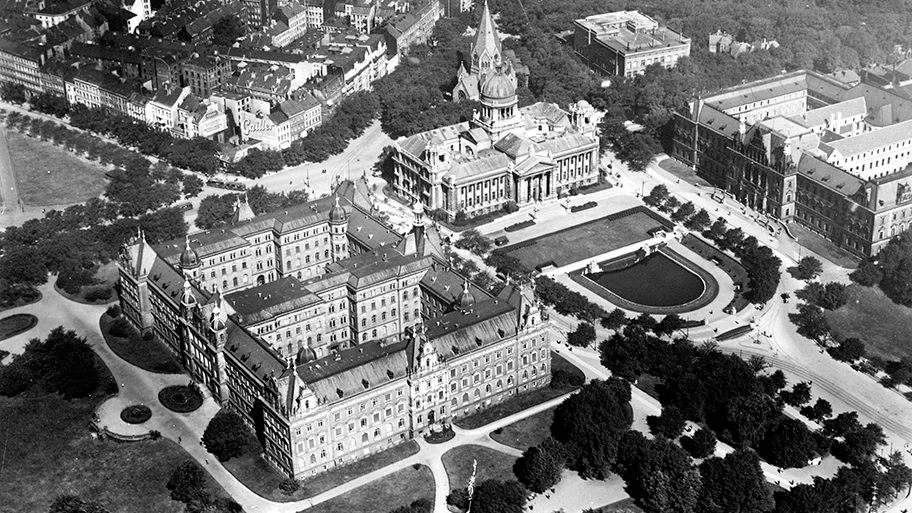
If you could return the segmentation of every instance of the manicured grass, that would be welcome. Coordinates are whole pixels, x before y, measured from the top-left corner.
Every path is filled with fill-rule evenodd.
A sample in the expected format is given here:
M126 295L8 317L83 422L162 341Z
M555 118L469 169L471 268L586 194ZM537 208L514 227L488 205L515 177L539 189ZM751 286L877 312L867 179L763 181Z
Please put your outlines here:
M105 171L103 167L86 161L49 142L42 141L14 131L8 131L8 143L11 161L16 177L20 197L25 204L33 206L43 206L62 205L81 202L100 195L104 191L107 181L104 175Z
M4 463L0 469L1 497L0 512L47 512L51 502L58 494L69 493L99 501L112 513L132 513L138 511L154 513L180 513L185 509L182 504L171 500L165 486L174 468L189 458L179 445L165 439L128 443L92 439L88 426L97 405L102 400L102 396L66 401L55 394L37 397L0 398L0 436L5 447ZM211 478L207 478L214 493L226 497L225 492ZM107 381L114 381L106 367L102 370L107 376Z
M537 266L553 262L559 267L642 241L650 238L648 231L663 225L642 211L632 211L621 217L617 214L579 225L518 244L516 249L505 248L509 255L519 259L526 268L534 270Z
M14 314L0 319L0 340L4 340L12 337L29 330L37 324L38 320L34 315L28 314Z
M429 468L423 465L415 465L401 470L353 490L345 494L314 506L303 511L307 513L386 513L401 506L409 505L415 500L423 498L434 501L435 482L432 473Z
M103 304L117 301L117 294L115 286L119 277L118 265L113 261L97 267L94 276L96 283L92 285L82 286L77 294L70 294L55 284L55 290L66 298L79 303L88 304Z
M507 480L516 480L512 468L517 458L513 456L486 447L475 445L464 445L453 448L441 457L448 476L450 490L465 488L472 473L473 460L477 460L476 484L490 479Z
M420 450L416 441L408 441L381 452L374 454L350 464L322 473L302 481L300 489L290 496L282 493L278 486L285 478L279 474L254 451L248 450L241 458L234 458L224 463L225 468L255 493L270 500L278 502L290 502L309 498L346 483L354 479L399 461L415 454Z
M145 340L136 331L132 336L127 338L114 336L109 333L110 327L114 320L106 314L101 317L100 328L108 345L115 354L122 359L138 367L151 372L174 374L182 373L183 369L173 354L162 342L155 340Z
M551 436L550 428L552 423L555 407L541 412L509 425L501 429L496 430L490 435L492 439L506 445L523 451L530 447L535 446Z
M651 397L658 400L659 398L657 390L657 386L662 384L663 380L651 374L641 374L638 378L635 386Z
M824 311L833 335L838 341L850 337L856 337L863 341L870 356L879 356L887 360L895 360L912 355L912 349L909 345L909 335L912 331L912 309L892 302L878 287L865 287L853 283L847 290L848 300L846 305L834 311Z
M563 395L573 391L574 387L555 389L545 385L527 392L512 396L504 402L479 411L466 417L457 418L453 423L462 429L474 429ZM552 350L551 355L551 367L552 373L560 368L574 374L584 374L580 370Z

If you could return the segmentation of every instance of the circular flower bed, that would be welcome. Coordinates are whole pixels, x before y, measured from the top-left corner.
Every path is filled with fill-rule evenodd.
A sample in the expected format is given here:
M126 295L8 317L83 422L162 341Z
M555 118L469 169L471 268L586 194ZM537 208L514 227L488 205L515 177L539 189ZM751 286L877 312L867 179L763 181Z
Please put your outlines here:
M431 431L425 435L425 441L431 444L439 444L447 442L455 437L455 433L451 427L447 425L442 428L438 431Z
M167 387L161 390L158 397L160 402L168 409L179 413L187 413L197 410L202 404L203 398L199 391L194 387L181 385Z
M140 424L145 422L151 418L152 413L149 407L142 405L133 405L122 410L120 416L123 421L130 424Z

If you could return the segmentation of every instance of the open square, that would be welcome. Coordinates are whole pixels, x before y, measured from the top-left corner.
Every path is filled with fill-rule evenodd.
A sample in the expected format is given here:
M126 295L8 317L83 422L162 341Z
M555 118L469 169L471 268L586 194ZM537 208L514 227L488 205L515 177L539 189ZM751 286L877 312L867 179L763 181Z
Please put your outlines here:
M104 192L107 183L104 167L86 161L49 142L42 141L10 130L7 131L10 159L21 199L27 205L40 207L71 204L84 201L98 196Z

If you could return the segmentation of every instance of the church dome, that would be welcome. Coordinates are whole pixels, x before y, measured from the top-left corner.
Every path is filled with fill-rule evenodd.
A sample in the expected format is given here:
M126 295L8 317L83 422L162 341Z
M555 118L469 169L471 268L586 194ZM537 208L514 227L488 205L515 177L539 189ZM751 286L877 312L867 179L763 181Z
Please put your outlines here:
M318 359L314 349L305 347L298 353L297 358L297 364L299 365L307 363Z
M331 223L340 223L346 221L346 214L343 208L339 204L338 195L335 199L335 204L332 208L329 215L329 219Z
M464 283L463 291L460 294L457 299L459 303L461 310L468 310L472 308L475 303L475 299L469 290L467 279Z
M180 258L180 266L185 269L197 267L200 263L198 254L193 250L190 246L189 238L187 238L185 250L181 253Z
M494 99L505 99L512 98L516 93L516 89L511 79L504 73L499 71L483 82L480 93L483 98Z

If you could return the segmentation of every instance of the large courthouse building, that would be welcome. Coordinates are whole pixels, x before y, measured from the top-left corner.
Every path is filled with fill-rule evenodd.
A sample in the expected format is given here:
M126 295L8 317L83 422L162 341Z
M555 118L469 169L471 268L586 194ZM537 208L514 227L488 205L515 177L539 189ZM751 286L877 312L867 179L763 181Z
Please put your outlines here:
M153 247L140 234L124 250L119 261L122 308L128 319L144 332L152 332L177 354L193 379L209 389L220 404L241 414L263 441L266 459L287 475L301 479L385 449L423 433L431 427L550 383L549 334L531 290L507 286L497 297L475 287L449 268L436 228L424 219L421 208L416 206L414 228L402 238L373 217L372 205L364 181L341 183L334 195L283 211L254 216L246 204L241 203L231 224Z
M482 106L472 120L401 138L395 142L395 171L394 190L401 196L421 203L454 219L459 211L470 217L502 209L510 201L521 205L556 197L572 188L597 183L599 148L597 132L598 115L588 103L581 101L571 106L569 113L550 103L540 102L519 109L516 92L517 78L513 63L506 57L489 10L485 3L479 28L471 51L471 69L460 66L457 85L453 92L454 99L478 99Z
M673 145L673 156L694 167L701 176L750 207L787 222L797 222L821 234L859 256L876 255L890 239L912 226L912 99L864 82L851 86L811 71L797 71L720 91L694 100L688 114L677 114Z

